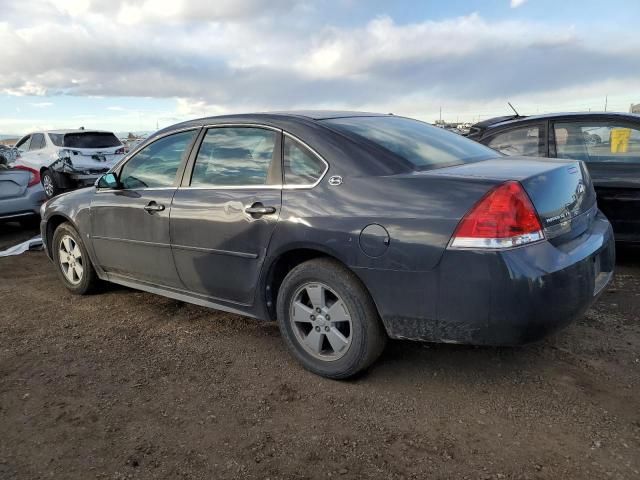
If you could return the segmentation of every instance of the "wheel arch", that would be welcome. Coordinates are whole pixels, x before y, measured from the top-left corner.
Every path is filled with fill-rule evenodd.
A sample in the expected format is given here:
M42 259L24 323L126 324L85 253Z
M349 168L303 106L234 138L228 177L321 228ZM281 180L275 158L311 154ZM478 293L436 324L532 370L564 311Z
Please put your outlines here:
M49 258L53 258L52 243L54 233L57 228L63 223L67 222L71 224L76 230L78 229L74 222L70 218L63 214L59 213L55 213L48 218L46 222L45 231L46 238L45 243L47 250L46 252Z
M341 259L333 252L319 245L298 245L279 252L274 256L265 269L266 273L263 278L261 293L264 297L264 303L269 320L276 321L277 300L279 289L286 275L295 267L307 261L319 258L327 258L335 261L344 267L356 276L373 302L379 315L380 311L377 304L365 282L346 262Z

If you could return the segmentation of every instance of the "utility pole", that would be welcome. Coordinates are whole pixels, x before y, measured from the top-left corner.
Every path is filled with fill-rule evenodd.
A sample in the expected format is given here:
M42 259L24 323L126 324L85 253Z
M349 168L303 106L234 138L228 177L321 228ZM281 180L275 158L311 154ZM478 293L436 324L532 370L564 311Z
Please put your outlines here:
M608 101L608 95L606 95L605 100L605 104L604 109L605 113L607 111Z
M442 124L442 108L440 105L439 114L439 123Z

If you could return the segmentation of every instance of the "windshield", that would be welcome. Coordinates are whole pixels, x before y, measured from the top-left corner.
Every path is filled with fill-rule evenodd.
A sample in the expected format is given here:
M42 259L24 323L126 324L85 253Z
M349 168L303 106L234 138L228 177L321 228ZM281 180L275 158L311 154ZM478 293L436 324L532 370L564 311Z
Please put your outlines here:
M105 132L77 132L79 133L57 134L48 134L54 144L55 145L60 147L77 148L104 148L117 147L122 145L120 141L113 133Z
M371 117L354 117L320 120L324 123L348 135L354 135L362 137L383 147L394 154L409 162L417 169L425 169L438 168L484 160L501 156L487 147L461 136L416 120L406 118L390 116Z

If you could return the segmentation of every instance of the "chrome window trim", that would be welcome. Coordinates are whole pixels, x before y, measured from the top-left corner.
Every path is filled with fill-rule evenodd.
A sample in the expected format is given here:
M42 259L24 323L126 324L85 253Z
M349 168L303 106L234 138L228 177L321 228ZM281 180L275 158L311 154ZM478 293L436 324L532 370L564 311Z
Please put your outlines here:
M252 127L266 129L276 131L281 133L284 131L280 128L268 125L256 123L220 123L218 124L206 124L201 128L210 129L208 128L227 127Z
M299 143L307 149L320 160L324 163L325 167L323 172L315 183L311 184L293 184L289 185L285 183L283 186L284 189L310 189L315 187L322 181L329 169L329 165L327 161L315 150L306 143L297 137L287 132L283 132L285 136L290 138L295 141ZM284 165L283 166L283 179L285 178ZM284 142L283 144L283 153L284 151ZM284 161L284 152L283 154L283 163Z
M330 167L329 163L314 149L298 137L282 129L268 125L256 123L221 123L217 124L208 124L200 126L192 126L170 131L158 136L151 143L145 144L144 142L126 156L106 173L111 173L127 162L137 154L142 149L158 140L170 135L186 131L193 130L230 127L248 127L261 128L279 132L285 136L299 143L313 154L325 165L325 169L316 182L312 184L284 184L270 185L206 186L185 186L131 189L96 189L96 193L101 193L131 191L162 190L231 190L235 189L242 190L253 190L262 189L275 190L279 189L286 190L311 189L317 186L325 177Z
M282 129L268 125L252 123L223 123L219 124L211 124L202 126L206 129L221 127L232 127L249 128L251 127L267 129L279 132L295 141L299 143L307 149L314 155L324 163L325 169L316 182L312 184L293 184L289 185L285 184L273 185L241 185L235 186L231 185L209 186L180 186L177 190L231 190L236 189L240 190L275 189L291 190L302 189L309 189L313 188L319 184L325 176L329 169L329 164L320 154L306 143L294 135Z

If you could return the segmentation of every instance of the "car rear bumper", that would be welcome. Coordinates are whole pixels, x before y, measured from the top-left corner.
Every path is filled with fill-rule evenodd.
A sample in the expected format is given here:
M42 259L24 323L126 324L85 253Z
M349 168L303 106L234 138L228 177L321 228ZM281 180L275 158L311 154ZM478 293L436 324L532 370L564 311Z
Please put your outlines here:
M485 345L516 345L535 341L581 317L611 280L615 261L615 250L612 229L605 216L599 212L590 229L578 238L557 247L547 241L523 247L493 252L447 250L433 275L426 274L422 279L428 287L437 291L426 293L435 303L435 308L431 308L421 299L409 298L409 294L391 301L377 302L389 337L428 341ZM398 302L405 306L409 301L416 307L412 315L406 306L398 307ZM405 292L416 292L416 288L404 288Z
M25 218L30 216L39 215L41 204L47 199L41 187L36 186L28 188L24 195L19 197L3 199L0 200L0 220L8 220Z

